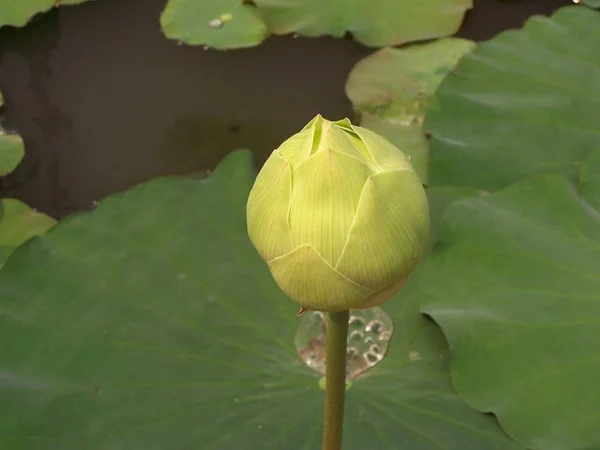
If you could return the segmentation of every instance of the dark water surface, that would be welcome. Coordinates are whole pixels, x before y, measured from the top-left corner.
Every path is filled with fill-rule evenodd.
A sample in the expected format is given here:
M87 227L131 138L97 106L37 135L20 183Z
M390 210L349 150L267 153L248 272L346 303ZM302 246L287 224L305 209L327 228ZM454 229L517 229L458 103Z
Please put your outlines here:
M356 62L373 51L348 40L272 37L259 47L243 50L217 52L197 47L180 46L164 38L159 28L159 16L166 0L99 0L82 5L57 8L21 29L3 29L0 33L0 86L5 98L4 125L25 137L27 157L14 173L2 180L2 195L20 198L35 208L58 218L75 211L90 208L95 200L160 175L200 172L213 168L226 153L237 148L249 148L255 152L260 163L283 140L298 130L319 112L329 119L352 117L351 106L344 93L344 84L349 71ZM570 4L570 0L476 0L474 10L468 16L458 36L484 41L506 28L518 28L532 14L549 14L558 7Z

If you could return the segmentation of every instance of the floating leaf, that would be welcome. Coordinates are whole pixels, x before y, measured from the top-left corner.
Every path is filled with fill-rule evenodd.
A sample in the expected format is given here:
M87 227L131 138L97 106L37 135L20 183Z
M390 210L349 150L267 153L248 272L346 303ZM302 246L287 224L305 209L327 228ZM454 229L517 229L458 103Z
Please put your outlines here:
M426 2L410 0L397 0L393 2L386 0L360 0L323 2L312 0L254 0L272 34L286 34L294 32L310 37L326 35L341 37L350 32L357 41L368 46L378 47L434 38L453 34L461 25L465 12L472 7L472 0L430 0Z
M583 0L583 4L595 8L600 8L600 0Z
M385 48L376 52L359 62L352 70L346 84L346 93L361 116L361 125L384 136L411 157L411 161L423 183L427 183L428 144L422 128L424 116L434 93L443 79L465 53L471 51L474 46L473 42L456 38L447 38L423 44L413 45L402 49Z
M600 95L600 13L580 6L562 8L551 18L536 16L528 20L523 29L506 31L489 41L481 44L463 59L437 90L436 102L428 114L425 127L434 134L430 143L429 183L434 184L473 186L493 190L504 187L531 175L559 171L575 181L582 162L592 150L600 148L600 129L598 123Z
M164 34L169 38L178 40L192 45L197 44L207 45L216 49L239 48L255 46L262 42L267 37L267 28L257 10L253 6L246 4L241 0L217 0L205 1L169 0L161 16L160 21Z
M23 203L16 199L1 199L0 204L0 268L15 247L19 246L34 235L41 235L54 224L54 220L42 213L36 212ZM21 137L17 135L8 135L0 126L0 176L4 176L13 171L21 161L24 155L24 146ZM3 106L3 98L0 92L0 106Z
M270 33L275 34L297 33L311 37L329 35L341 37L350 31L356 40L368 46L378 46L393 45L450 35L459 28L466 10L472 7L472 0L431 0L427 4L406 0L399 0L394 3L384 0L369 1L365 0L355 0L347 2L317 2L313 0L255 0L252 5L242 0L225 0L192 2L188 0L169 0L161 18L163 30L167 37L191 44L201 44L220 49L256 46ZM222 20L223 15L227 17L227 21Z
M19 27L25 26L35 14L48 11L53 7L64 5L72 5L82 3L89 0L0 0L0 26L9 25Z
M16 199L4 199L0 201L0 209L2 213L0 216L0 268L15 248L34 236L42 235L55 224L55 220L44 214L31 209L24 203Z
M17 135L7 135L0 127L0 176L4 176L13 171L21 161L24 155L24 148L22 139Z
M282 294L248 240L245 222L245 203L255 175L248 152L237 152L227 157L210 177L201 180L183 177L161 178L103 200L94 211L68 217L43 237L32 240L15 251L0 273L0 445L17 450L143 449L148 450L189 448L307 450L320 446L323 396L318 376L297 357L293 339L298 322L294 304ZM384 306L396 325L386 359L352 383L348 391L344 449L396 449L400 446L416 450L515 450L521 448L502 433L493 418L477 413L458 399L449 383L445 342L437 327L419 314L413 283L409 283L404 292Z
M90 1L95 1L93 0L54 0L55 4L58 6L75 5Z
M450 344L454 385L461 396L478 410L495 413L506 431L528 448L543 450L584 450L600 448L600 436L596 430L600 419L600 386L597 382L600 371L600 274L600 213L581 200L571 183L561 174L533 177L486 197L465 199L449 207L441 227L437 249L429 259L420 281L423 310L441 326ZM600 202L599 190L594 190L586 200Z
M6 175L14 170L21 161L24 155L24 147L23 142L20 136L7 134L4 129L0 125L0 177ZM0 92L0 107L3 107L3 97Z

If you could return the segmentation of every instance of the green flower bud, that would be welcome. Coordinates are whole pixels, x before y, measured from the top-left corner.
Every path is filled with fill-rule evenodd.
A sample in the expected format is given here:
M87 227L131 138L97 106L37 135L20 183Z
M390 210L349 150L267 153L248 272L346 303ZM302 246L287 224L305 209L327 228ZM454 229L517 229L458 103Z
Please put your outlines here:
M327 312L369 308L382 304L398 292L416 265L429 236L429 214L427 200L422 184L406 156L384 138L364 128L352 125L348 119L331 122L317 115L304 129L287 140L271 154L258 175L249 196L247 207L247 222L249 238L267 264L278 286L293 300L305 309Z

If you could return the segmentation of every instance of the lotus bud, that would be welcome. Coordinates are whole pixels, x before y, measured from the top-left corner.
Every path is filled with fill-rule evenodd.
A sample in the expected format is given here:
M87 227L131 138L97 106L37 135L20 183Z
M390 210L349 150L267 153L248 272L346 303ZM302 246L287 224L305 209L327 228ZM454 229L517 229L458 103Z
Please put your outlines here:
M304 309L331 312L375 307L385 302L398 292L416 266L429 234L429 215L427 199L423 187L408 158L387 140L364 128L352 125L348 119L331 122L318 115L302 130L287 140L271 154L256 178L247 203L247 226L250 239L260 255L267 264L278 286L294 301Z

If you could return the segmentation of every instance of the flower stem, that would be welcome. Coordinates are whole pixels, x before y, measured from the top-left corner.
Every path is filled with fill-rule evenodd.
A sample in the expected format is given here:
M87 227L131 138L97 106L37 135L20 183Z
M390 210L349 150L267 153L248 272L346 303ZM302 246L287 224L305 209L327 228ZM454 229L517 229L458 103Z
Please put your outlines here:
M326 350L325 411L322 450L341 450L342 442L346 380L346 365L347 343L349 311L328 313L327 321Z

